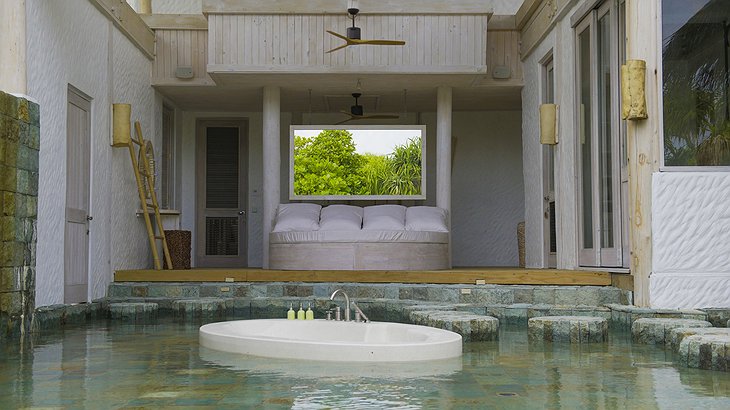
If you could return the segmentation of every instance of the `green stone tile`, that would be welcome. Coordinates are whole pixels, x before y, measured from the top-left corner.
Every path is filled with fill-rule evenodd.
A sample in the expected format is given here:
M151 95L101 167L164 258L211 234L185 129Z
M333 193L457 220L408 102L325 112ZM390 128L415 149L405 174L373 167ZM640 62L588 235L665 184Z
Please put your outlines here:
M27 124L30 122L29 103L27 99L19 98L17 106L17 119Z
M31 186L30 173L28 170L18 169L16 171L16 192L23 194L31 194Z
M16 211L16 206L17 202L16 195L14 192L3 191L2 194L2 215L7 216L14 216Z
M17 192L17 174L16 169L10 166L4 164L0 164L0 191Z
M39 127L40 125L40 105L34 102L28 101L29 122L32 126Z
M9 117L16 118L18 108L19 98L1 91L0 92L0 114L4 115Z

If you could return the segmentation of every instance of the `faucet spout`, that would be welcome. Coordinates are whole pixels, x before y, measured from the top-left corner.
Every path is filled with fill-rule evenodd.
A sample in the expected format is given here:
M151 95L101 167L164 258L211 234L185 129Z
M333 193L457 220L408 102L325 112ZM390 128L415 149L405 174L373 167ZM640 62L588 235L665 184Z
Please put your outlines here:
M345 321L350 321L350 301L348 295L341 289L336 289L332 294L330 298L330 300L334 301L338 293L345 297Z

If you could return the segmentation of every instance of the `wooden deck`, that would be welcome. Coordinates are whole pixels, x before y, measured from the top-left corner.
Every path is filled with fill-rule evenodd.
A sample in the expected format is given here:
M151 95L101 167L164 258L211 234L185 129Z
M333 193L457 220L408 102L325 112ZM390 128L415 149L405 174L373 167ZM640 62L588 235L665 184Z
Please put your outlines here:
M483 284L520 285L584 285L607 286L611 285L611 273L605 272L547 269L532 269L504 267L492 268L457 268L449 270L429 271L301 271L267 270L256 268L233 269L229 268L199 268L188 270L121 270L115 272L114 282L344 282L367 283L418 283L441 284Z

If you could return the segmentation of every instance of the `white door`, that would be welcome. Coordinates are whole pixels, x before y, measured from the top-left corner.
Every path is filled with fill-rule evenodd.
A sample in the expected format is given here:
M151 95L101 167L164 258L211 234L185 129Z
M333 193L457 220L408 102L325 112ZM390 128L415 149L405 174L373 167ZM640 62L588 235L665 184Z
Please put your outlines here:
M196 173L197 177L196 190L197 204L196 267L247 267L247 243L246 214L247 186L247 127L245 121L207 120L198 122Z
M64 241L64 303L75 303L88 301L89 239L88 233L90 217L89 212L90 183L90 103L89 99L70 86L68 92L67 115L67 140L66 195Z
M619 117L618 92L619 51L618 14L613 2L606 2L598 9L593 11L576 29L578 96L579 107L577 128L579 133L578 155L579 159L579 262L581 266L622 267L625 244L622 190L621 137L622 129Z

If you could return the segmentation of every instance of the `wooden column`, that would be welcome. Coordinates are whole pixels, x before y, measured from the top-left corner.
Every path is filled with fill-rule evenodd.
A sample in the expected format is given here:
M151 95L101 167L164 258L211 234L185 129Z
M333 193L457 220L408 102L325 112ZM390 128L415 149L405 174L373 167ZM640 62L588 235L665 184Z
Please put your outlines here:
M652 232L651 228L652 206L652 174L658 171L660 155L659 146L660 132L661 126L659 112L662 95L662 80L658 73L658 68L661 63L658 49L660 45L657 35L661 17L658 13L657 1L628 0L626 7L627 59L640 59L646 61L646 92L648 119L628 121L627 132L627 143L629 186L629 209L630 225L629 230L631 254L630 267L634 280L634 304L638 306L649 306L649 278L652 271Z
M450 228L451 214L451 160L452 156L451 152L452 124L452 87L441 86L437 88L437 122L436 165L436 206L447 210L448 214L448 223ZM451 247L449 247L449 258L451 261Z
M139 14L152 14L152 6L151 4L152 0L140 0L139 5Z
M277 207L280 202L280 164L281 160L280 149L280 88L273 86L265 86L263 90L263 222L263 269L269 269L269 236Z
M0 5L0 37L2 41L0 48L0 90L9 93L27 95L26 58L26 0L1 0Z

